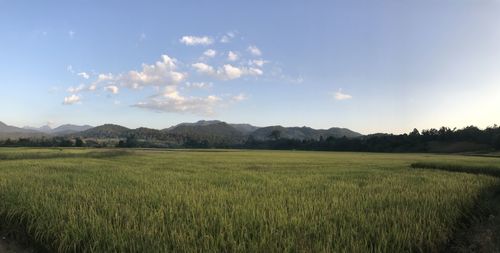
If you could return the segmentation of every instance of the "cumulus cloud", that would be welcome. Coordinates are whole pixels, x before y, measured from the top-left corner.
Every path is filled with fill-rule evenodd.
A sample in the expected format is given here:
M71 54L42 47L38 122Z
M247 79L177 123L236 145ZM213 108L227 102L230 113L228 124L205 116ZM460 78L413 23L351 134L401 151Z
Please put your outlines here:
M77 75L85 79L89 79L90 77L90 75L88 73L84 72L79 72L81 73L77 73Z
M261 59L259 60L253 60L249 61L249 65L255 65L253 66L263 67L264 65L265 64L269 62Z
M120 77L117 83L120 83L121 85L133 88L140 88L144 86L151 85L159 86L168 85L173 85L177 84L182 81L186 78L186 74L176 71L176 60L166 55L162 55L161 60L152 65L143 64L142 71L131 71L127 74Z
M113 94L118 94L119 90L120 89L116 86L112 85L108 86L107 85L104 89L109 92Z
M216 71L214 67L204 63L196 63L191 65L196 69L198 73L209 75L221 80L231 80L239 78L245 75L256 76L262 75L263 71L257 68L249 67L251 68L241 67L237 67L230 64L226 64L218 68Z
M176 71L177 68L175 59L171 58L167 55L162 55L161 60L152 65L144 64L142 66L142 70L138 71L134 70L116 75L110 73L106 74L99 74L92 86L105 85L111 85L121 87L119 86L135 89L140 89L146 86L157 86L176 85L186 78L186 74L181 72Z
M162 55L160 60L155 63L150 65L146 64L142 64L142 70L136 72L135 70L119 74L106 73L98 74L96 79L91 83L87 85L82 84L76 87L71 87L66 90L76 96L72 96L65 98L65 104L74 104L75 99L79 99L79 97L75 94L86 91L95 91L101 86L103 90L113 94L117 94L122 86L132 89L140 89L146 86L161 87L169 85L177 85L186 78L186 74L176 71L176 60L166 55ZM74 71L71 66L68 66L68 70Z
M192 68L193 66L197 71L197 72L210 75L214 75L215 71L213 67L205 63L198 62L200 63L196 63L192 64Z
M203 59L215 57L219 54L213 49L206 49L198 62L186 65L167 55L162 55L160 59L152 64L143 63L140 69L117 73L96 73L91 75L86 72L75 72L72 67L68 65L68 71L88 80L88 83L66 89L69 95L64 98L64 104L69 105L81 102L80 93L85 92L119 94L124 89L129 89L131 93L137 90L143 90L139 94L146 92L153 92L151 96L140 100L131 106L161 112L174 112L204 114L213 114L216 108L235 103L247 99L245 94L234 95L226 94L199 95L194 93L194 89L207 89L203 91L197 91L196 93L206 92L209 88L213 87L213 83L204 80L188 81L188 73L196 72L220 80L232 80L247 76L258 76L263 75L262 67L266 61L256 59L248 63L236 64L225 64L214 66L204 63ZM184 36L180 41L187 45L206 45L214 42L210 37L204 37ZM227 54L228 60L235 61L240 60L241 54L235 51L229 51ZM184 68L186 72L182 72L179 68Z
M213 85L213 83L209 82L186 82L186 87L190 88L207 89L212 87Z
M64 98L64 100L63 104L66 105L70 105L80 102L81 98L81 97L75 94L71 94L73 95Z
M205 56L211 58L215 57L217 52L216 51L212 49L210 49L206 50L203 54Z
M230 80L238 78L242 76L243 75L243 71L240 68L236 67L235 67L229 64L225 64L220 68L218 69L217 74L218 77L223 80Z
M204 45L209 45L213 43L213 39L211 37L205 36L198 37L196 36L183 36L180 40L180 42L184 44L189 46Z
M335 91L334 98L337 100L347 100L352 98L352 96L348 94L342 92L342 89L339 89L336 93Z
M257 47L253 45L249 46L247 49L252 55L257 56L261 56L262 54L261 50Z
M230 61L234 61L238 60L239 56L236 52L230 51L229 50L227 58L229 62Z
M148 109L160 112L186 112L205 115L209 115L214 113L214 108L220 103L222 99L214 95L210 95L205 97L186 97L181 95L178 91L176 86L167 86L163 92L157 95L151 97L146 101L140 102L134 105L134 106L139 108Z

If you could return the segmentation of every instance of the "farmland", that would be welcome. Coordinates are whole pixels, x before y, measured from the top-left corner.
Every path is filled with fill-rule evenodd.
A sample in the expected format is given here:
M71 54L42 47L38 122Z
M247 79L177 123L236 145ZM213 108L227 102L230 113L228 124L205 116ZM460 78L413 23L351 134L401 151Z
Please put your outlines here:
M499 158L420 154L397 154L275 151L191 150L53 149L0 148L0 230L7 231L13 237L26 238L37 247L56 252L318 252L400 252L404 251L429 252L444 251L454 237L477 212L486 195L500 186L500 180L491 173L471 173L467 170L491 171L500 170Z

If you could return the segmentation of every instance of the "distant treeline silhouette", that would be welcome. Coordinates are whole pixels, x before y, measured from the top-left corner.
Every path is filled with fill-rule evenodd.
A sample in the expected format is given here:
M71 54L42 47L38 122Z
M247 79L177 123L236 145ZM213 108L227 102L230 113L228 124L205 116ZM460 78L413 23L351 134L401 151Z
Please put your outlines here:
M346 151L387 152L451 152L500 150L500 126L494 125L483 130L471 125L461 129L453 129L444 127L419 131L415 129L407 134L375 134L354 138L325 136L318 139L303 140L283 138L278 130L272 132L267 140L258 140L249 135L245 141L237 140L210 138L189 135L176 137L169 140L140 139L132 135L119 140L109 139L88 139L64 137L42 138L20 138L15 140L9 139L0 142L0 146L9 147L109 147L132 148L140 147L145 148L223 148L256 149L299 150Z

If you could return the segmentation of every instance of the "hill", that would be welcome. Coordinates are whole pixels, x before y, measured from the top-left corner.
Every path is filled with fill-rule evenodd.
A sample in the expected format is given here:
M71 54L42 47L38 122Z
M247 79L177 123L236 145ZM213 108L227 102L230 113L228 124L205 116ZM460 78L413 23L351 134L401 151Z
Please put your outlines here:
M0 121L0 133L34 133L38 132L34 130L20 128L18 127L10 126Z
M240 132L246 135L250 134L256 130L260 128L249 124L228 124Z
M177 125L175 127L163 130L173 135L182 136L192 141L207 141L211 143L226 144L231 144L242 143L245 139L245 134L244 134L232 126L224 122L216 121L209 122L205 121L200 122L187 124L186 123Z
M260 128L251 133L252 138L256 140L268 140L272 139L270 134L274 131L278 131L280 135L280 138L290 139L305 140L319 140L321 137L326 138L331 136L337 138L344 137L350 138L354 138L362 136L361 134L345 128L341 128L319 129L319 130L308 127L291 127L275 126L266 127Z
M76 136L86 138L125 138L131 133L131 129L119 125L109 124L104 124L106 125L99 126L74 134Z
M67 134L80 132L88 130L92 128L94 128L93 127L89 125L85 125L81 126L79 125L65 124L53 129L51 129L50 133L58 135L63 135Z
M66 135L68 134L80 132L93 128L92 126L88 125L82 125L84 126L70 124L66 124L55 128L51 128L50 126L46 125L38 128L36 127L31 127L27 126L23 127L23 129L28 130L35 131L48 134L57 135Z

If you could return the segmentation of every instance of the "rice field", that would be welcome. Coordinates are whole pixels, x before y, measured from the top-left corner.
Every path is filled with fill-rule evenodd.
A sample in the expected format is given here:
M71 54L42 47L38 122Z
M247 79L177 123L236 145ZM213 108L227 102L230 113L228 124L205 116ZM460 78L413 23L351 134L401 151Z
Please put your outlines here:
M490 170L500 169L499 158L418 154L385 154L277 151L193 150L136 150L132 151L85 149L20 149L0 149L0 230L9 231L13 236L26 237L33 245L51 252L436 252L444 250L457 231L463 228L463 220L474 216L478 205L485 193L500 186L500 179L491 175L451 172L440 169L442 164L457 164L464 168L471 166L481 166Z

